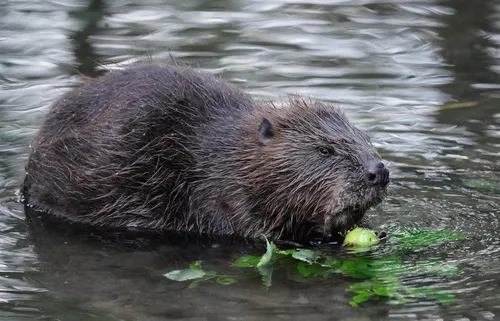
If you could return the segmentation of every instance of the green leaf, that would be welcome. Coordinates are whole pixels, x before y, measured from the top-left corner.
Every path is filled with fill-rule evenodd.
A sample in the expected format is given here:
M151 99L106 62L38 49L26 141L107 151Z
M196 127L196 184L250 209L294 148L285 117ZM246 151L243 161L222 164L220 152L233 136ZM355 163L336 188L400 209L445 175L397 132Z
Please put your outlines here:
M456 297L453 295L449 293L443 292L440 292L432 294L432 298L433 297L440 303L444 305L451 304L452 304L456 301Z
M350 285L346 290L347 291L355 293L364 293L371 290L375 285L376 283L372 280L367 280L365 281L357 282Z
M402 264L401 259L394 257L383 257L381 258L374 258L367 262L367 265L371 275L380 278L395 277L403 275L408 272L408 267Z
M217 276L217 272L215 271L206 271L205 273L207 277L213 277Z
M300 275L304 276L302 277L306 277L310 276L311 272L306 265L302 262L298 262L297 265L297 269Z
M191 282L188 286L189 290L190 289L196 288L199 283L205 280L202 277L201 279L197 279Z
M261 275L262 277L263 284L267 287L270 287L272 283L272 279L273 267L272 265L263 265L265 266L261 266L257 267L257 269Z
M202 270L196 270L184 269L182 270L175 270L164 274L164 276L171 280L178 281L183 281L192 280L202 278L207 274Z
M465 239L461 234L442 230L436 231L416 228L400 227L395 227L388 230L388 233L391 237L388 239L392 242L400 243L405 248L411 250L419 249L421 247L439 243L455 241Z
M202 269L201 265L202 261L196 261L194 262L189 265L189 269L192 270L200 270Z
M399 266L403 263L402 262L401 258L396 257L392 256L384 256L386 257L375 258L371 259L370 264L374 269L382 269L391 268L395 266Z
M263 238L265 239L267 246L266 253L263 255L257 265L257 267L262 267L268 265L270 262L271 264L271 259L273 258L273 254L277 253L276 252L276 245L273 243L269 243L269 242L266 237Z
M299 249L293 253L292 257L298 260L303 261L308 263L312 263L316 261L317 259L321 257L320 255L313 251L308 249Z
M431 287L413 288L404 287L400 276L429 275L452 275L460 272L459 268L434 259L408 262L404 262L400 257L394 256L379 257L356 255L351 255L348 259L332 257L321 252L302 248L298 249L280 250L264 236L266 243L266 252L261 256L242 256L233 262L232 267L255 267L261 276L263 284L267 287L271 287L275 263L279 260L279 267L286 270L289 277L301 282L306 278L326 277L333 273L338 273L362 280L351 285L345 290L352 292L354 296L350 302L353 307L357 307L361 303L372 298L383 297L391 304L404 303L414 299L412 295L432 298L443 304L449 304L455 302L455 298L452 294L438 291ZM421 229L407 228L397 228L389 233L394 241L402 245L403 249L412 249L431 244L447 241L464 239L460 234L443 231L429 231ZM176 281L191 281L188 288L194 288L201 282L214 278L218 284L227 285L238 283L235 278L224 275L218 275L216 271L203 271L202 266L202 261L195 261L189 265L189 269L171 271L164 276ZM296 269L295 275L288 273Z
M354 307L358 307L360 303L364 302L368 300L374 296L374 294L370 292L361 292L353 297L349 304Z
M342 261L339 259L332 257L327 257L325 261L322 263L321 264L322 266L330 268L333 272L336 272L337 269L341 268L342 264Z
M390 297L394 295L397 291L398 290L390 287L388 287L384 286L380 284L373 288L374 295L375 294L379 296L383 296Z
M280 250L278 249L277 253L281 255L288 256L292 255L298 250L294 249Z
M313 264L309 265L305 263L301 261L297 263L297 269L300 275L304 277L327 277L330 273L331 275L332 271L329 267L325 267L319 264Z
M383 277L381 278L377 277L376 281L378 285L380 285L390 290L396 291L400 288L402 287L402 282L400 278L396 277L392 277L388 276L390 277Z
M410 301L405 297L399 293L396 293L390 298L394 300L392 300L389 302L396 303L406 303Z
M217 283L224 285L228 285L236 283L237 281L236 279L229 277L219 277L216 279Z
M243 256L239 258L231 265L234 267L256 267L259 262L261 258L262 257L254 256Z
M368 265L369 262L367 258L361 257L357 257L353 260L345 260L342 264L341 269L342 273L354 278L365 278L374 276L375 274L374 270Z

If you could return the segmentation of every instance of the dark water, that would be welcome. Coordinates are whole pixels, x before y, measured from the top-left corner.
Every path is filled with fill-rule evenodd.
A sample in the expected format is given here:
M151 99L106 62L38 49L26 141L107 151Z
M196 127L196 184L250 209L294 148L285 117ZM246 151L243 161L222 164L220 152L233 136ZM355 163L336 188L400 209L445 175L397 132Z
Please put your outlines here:
M0 1L0 201L0 320L394 320L500 320L500 112L499 105L500 1L441 0L301 0L77 1ZM395 307L379 300L354 309L347 304L351 296L344 289L353 281L339 276L311 284L299 284L278 275L271 288L266 291L257 280L250 280L228 287L207 283L193 290L165 279L162 274L201 258L211 267L224 271L234 259L250 250L242 246L195 244L131 247L122 242L107 244L84 236L28 230L22 208L12 200L22 179L28 146L51 100L70 88L80 74L96 76L106 69L149 56L169 62L171 55L188 64L208 70L244 87L248 92L277 101L288 94L299 93L337 102L354 122L369 132L391 170L393 182L389 199L372 213L377 227L412 226L461 232L468 241L444 244L419 251L420 256L458 265L462 270L461 275L408 282L429 282L456 295L457 303L445 307L429 300ZM477 180L491 184L478 187Z

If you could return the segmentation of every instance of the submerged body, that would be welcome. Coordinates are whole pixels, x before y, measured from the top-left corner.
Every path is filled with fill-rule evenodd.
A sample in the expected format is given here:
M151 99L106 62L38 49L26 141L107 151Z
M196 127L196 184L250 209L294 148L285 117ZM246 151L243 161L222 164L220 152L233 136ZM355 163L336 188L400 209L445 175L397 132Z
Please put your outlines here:
M24 202L33 208L70 221L96 226L116 228L135 228L158 231L190 232L211 235L234 235L253 238L263 234L273 239L301 241L319 233L326 236L343 231L360 222L366 211L383 200L389 180L389 172L381 162L367 135L352 125L338 109L326 103L296 99L279 108L270 104L257 102L236 87L212 76L192 69L171 66L143 65L111 73L86 83L64 95L54 103L31 147L23 189Z

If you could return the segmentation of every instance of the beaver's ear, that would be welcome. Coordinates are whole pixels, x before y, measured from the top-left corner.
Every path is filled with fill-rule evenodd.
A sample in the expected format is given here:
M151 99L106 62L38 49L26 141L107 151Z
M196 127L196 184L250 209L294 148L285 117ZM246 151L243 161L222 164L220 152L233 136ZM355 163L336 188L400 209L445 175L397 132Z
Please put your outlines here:
M266 143L266 142L274 137L276 132L276 126L273 120L267 118L263 118L259 126L258 131L258 138L261 143Z

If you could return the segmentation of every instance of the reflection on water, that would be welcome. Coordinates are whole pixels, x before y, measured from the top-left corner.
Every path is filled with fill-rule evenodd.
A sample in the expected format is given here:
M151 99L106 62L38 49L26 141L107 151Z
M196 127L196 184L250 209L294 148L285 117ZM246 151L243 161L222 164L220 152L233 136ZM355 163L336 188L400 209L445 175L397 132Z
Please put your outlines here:
M500 129L498 66L500 34L498 30L499 4L495 1L440 0L342 1L304 0L136 1L10 1L0 3L0 197L5 207L0 207L0 320L38 319L43 320L154 320L175 319L204 320L264 320L289 319L326 320L336 316L343 319L433 319L494 320L500 317L500 261L499 244ZM372 214L378 225L420 226L462 232L468 241L437 246L418 252L422 258L437 258L460 266L464 273L456 277L436 279L435 284L457 295L457 304L443 307L429 301L396 308L377 301L355 310L348 306L349 296L344 290L351 280L338 277L311 286L290 281L279 275L267 292L256 281L229 287L205 285L193 290L164 279L161 274L201 257L209 265L223 271L237 257L253 248L233 245L179 244L150 247L145 245L120 248L94 238L27 229L23 212L12 200L21 181L28 146L50 101L70 88L80 75L97 76L104 70L142 58L171 61L171 57L222 76L255 95L278 100L286 95L299 93L337 102L360 127L368 130L391 169L393 180L389 200Z

